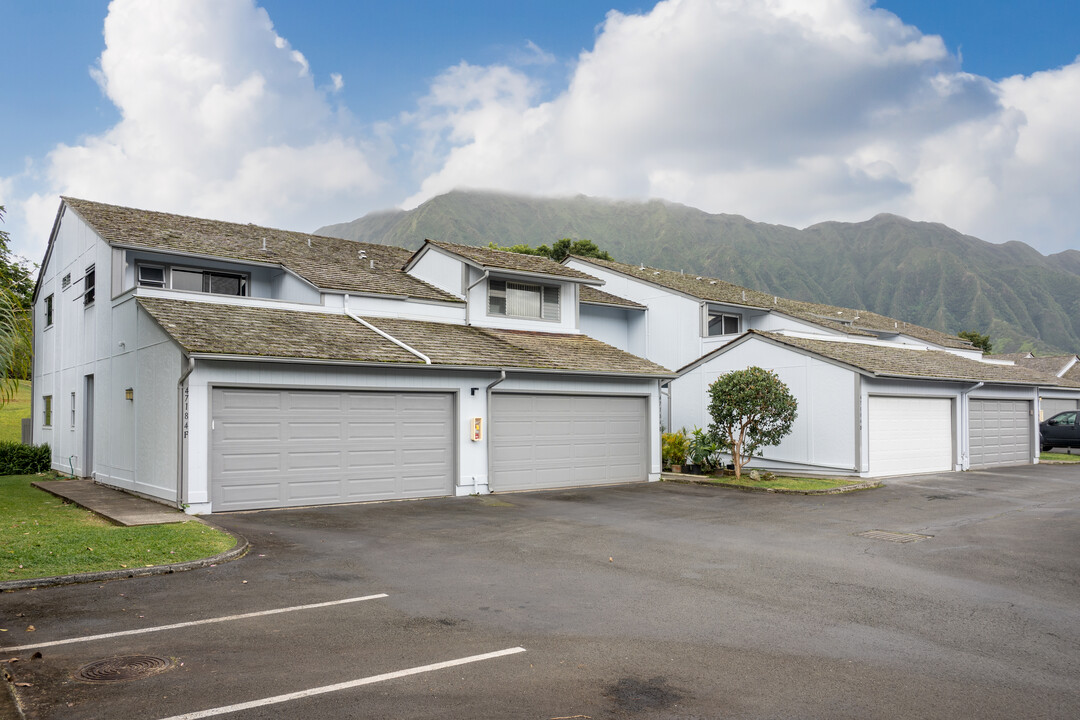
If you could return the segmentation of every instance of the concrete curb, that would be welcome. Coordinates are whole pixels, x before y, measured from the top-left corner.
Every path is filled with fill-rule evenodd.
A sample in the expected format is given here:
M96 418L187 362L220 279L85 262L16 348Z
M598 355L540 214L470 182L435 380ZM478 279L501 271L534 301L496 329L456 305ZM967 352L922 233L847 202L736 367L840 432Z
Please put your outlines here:
M111 581L115 580L169 574L197 569L234 560L243 556L250 548L247 539L240 535L198 518L202 522L235 538L237 542L233 548L214 556L185 562L147 567L74 574L41 578L32 578L0 582L0 592L5 592L73 584Z
M671 473L662 473L661 481L725 488L746 492L759 493L798 495L833 495L883 487L884 483L879 480L870 480L851 485L835 488L816 490L795 490L776 488L761 488L751 487L718 481L710 481L699 479L703 476Z

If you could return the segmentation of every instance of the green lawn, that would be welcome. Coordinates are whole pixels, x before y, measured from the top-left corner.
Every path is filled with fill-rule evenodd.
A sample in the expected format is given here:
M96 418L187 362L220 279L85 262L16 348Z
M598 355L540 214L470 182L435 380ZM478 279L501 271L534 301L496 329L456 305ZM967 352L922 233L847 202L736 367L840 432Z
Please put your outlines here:
M6 441L21 442L21 419L31 416L31 383L27 381L21 381L15 396L11 401L0 407L0 441Z
M132 527L115 526L96 515L31 486L31 481L43 479L38 475L0 477L0 581L169 564L212 556L229 549L235 544L234 538L193 519L182 523Z
M747 471L739 480L732 475L728 476L702 476L700 481L722 485L734 485L740 487L796 491L825 490L839 488L860 483L863 480L854 480L834 478L808 478L777 476L771 480L760 479L756 481L751 479Z
M1040 455L1040 460L1047 461L1080 462L1080 451L1076 454L1071 454L1048 452L1042 452Z

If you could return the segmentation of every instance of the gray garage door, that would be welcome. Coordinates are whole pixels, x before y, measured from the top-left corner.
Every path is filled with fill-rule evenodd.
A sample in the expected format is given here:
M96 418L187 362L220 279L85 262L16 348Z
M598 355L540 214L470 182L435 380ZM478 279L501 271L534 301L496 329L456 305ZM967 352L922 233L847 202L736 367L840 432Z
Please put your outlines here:
M1048 398L1040 398L1042 414L1042 420L1047 420L1061 412L1072 410L1076 410L1078 406L1077 400Z
M602 396L538 395L498 393L492 396L490 431L491 455L491 490L502 491L647 481L648 437L647 398Z
M1032 454L1030 442L1031 428L1030 401L973 399L970 402L970 463L972 468L1026 464L1031 462Z
M453 396L445 393L347 392L216 388L212 397L211 489L212 509L218 511L450 495L454 465Z

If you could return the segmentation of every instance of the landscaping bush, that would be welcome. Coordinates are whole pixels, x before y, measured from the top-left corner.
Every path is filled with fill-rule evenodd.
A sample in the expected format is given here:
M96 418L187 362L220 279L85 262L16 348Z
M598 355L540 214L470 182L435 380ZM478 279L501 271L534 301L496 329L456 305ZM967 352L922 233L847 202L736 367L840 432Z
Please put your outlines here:
M665 466L669 466L681 465L685 462L690 446L689 441L683 430L673 433L662 433L662 459Z
M35 445L25 445L20 443L8 441L0 441L0 475L27 475L46 471L50 468L51 460L51 450L49 444Z

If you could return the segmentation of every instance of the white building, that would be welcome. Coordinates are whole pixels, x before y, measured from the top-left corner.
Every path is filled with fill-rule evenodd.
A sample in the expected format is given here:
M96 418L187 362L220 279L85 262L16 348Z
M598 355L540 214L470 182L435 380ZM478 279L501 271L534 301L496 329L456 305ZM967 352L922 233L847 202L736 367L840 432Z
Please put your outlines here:
M707 412L708 386L726 372L757 366L776 372L798 400L798 417L792 431L777 447L766 448L752 466L779 470L874 477L1038 462L1040 404L1076 407L1080 381L987 355L960 338L869 312L783 299L711 278L588 258L569 257L564 264L605 281L605 291L634 303L618 309L582 303L581 331L676 370L678 376L666 384L661 408L664 425L671 429L706 427L711 420ZM625 326L644 329L622 342L620 333Z
M544 258L431 242L413 254L403 249L63 198L34 294L34 442L51 444L55 469L202 512L654 480L660 478L659 385L673 374L664 368L583 333L579 308L584 294L616 312L634 305L594 290L602 280ZM630 327L615 335L630 347L641 332Z

